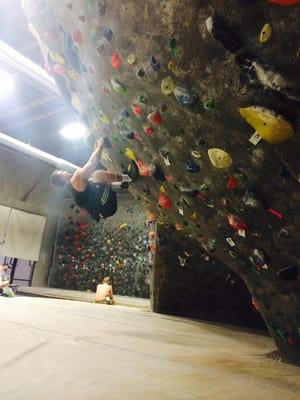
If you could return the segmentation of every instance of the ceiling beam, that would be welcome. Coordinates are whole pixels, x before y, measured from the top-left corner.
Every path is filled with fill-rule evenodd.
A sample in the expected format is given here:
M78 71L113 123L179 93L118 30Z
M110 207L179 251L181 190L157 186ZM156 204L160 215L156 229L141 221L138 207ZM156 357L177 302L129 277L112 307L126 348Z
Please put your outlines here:
M0 41L0 64L4 65L8 69L21 74L26 78L38 85L39 87L60 97L61 95L53 78L52 78L40 67L11 47L6 44L2 41Z

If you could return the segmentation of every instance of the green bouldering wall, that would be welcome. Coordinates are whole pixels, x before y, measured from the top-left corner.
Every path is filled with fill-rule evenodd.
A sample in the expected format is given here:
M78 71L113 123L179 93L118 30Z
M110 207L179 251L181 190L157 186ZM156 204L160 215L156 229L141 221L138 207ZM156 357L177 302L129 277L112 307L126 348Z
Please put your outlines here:
M284 360L300 362L300 326L298 265L299 261L299 112L299 5L282 6L266 0L184 0L109 0L73 0L23 0L24 11L31 23L31 30L39 41L46 60L46 69L56 80L66 100L91 130L90 140L106 134L111 140L112 146L106 159L106 166L120 171L131 163L131 171L138 167L141 177L130 187L133 195L158 215L160 224L169 224L197 242L212 257L223 262L244 280Z

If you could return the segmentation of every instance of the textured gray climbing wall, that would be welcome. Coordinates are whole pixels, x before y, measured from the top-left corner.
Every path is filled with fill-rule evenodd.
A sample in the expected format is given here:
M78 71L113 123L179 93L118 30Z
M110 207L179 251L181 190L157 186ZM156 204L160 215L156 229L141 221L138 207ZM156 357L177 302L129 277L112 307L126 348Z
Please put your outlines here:
M203 249L229 266L243 278L284 359L300 362L300 328L298 262L299 252L299 156L298 110L299 106L298 75L300 60L298 47L300 6L289 0L227 0L184 0L139 0L85 0L23 0L25 12L31 24L31 30L40 42L45 56L47 71L54 76L66 99L74 109L91 127L91 140L104 134L111 138L112 148L106 156L107 167L119 169L129 167L132 175L139 171L140 177L131 187L132 193L157 214L160 223L169 224L196 240Z

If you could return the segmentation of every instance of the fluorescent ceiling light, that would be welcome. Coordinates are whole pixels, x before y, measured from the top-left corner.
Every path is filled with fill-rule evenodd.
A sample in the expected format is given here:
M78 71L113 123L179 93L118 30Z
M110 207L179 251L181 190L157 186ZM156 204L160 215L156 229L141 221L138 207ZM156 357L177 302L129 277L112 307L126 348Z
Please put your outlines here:
M73 123L66 126L60 130L60 134L66 138L75 140L84 137L87 132L87 127L80 123Z
M13 77L7 72L3 70L0 70L0 97L2 98L9 94L13 91L15 83L15 81Z

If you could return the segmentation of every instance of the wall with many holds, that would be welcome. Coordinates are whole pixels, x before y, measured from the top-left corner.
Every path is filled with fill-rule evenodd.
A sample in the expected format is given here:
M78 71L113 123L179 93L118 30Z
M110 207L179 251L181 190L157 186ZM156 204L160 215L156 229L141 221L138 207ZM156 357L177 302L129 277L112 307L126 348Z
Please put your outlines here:
M265 325L256 308L255 301L251 297L242 279L219 260L215 260L201 249L194 240L185 238L183 234L171 227L158 226L158 243L154 273L155 289L153 302L155 311L164 313L173 314L211 321L265 329Z
M299 76L300 58L298 49L300 5L286 0L109 0L23 0L24 10L31 24L30 29L40 43L46 62L45 68L56 80L67 102L91 128L91 140L102 135L110 136L112 146L105 158L107 167L118 169L129 168L131 176L141 176L131 187L132 193L146 205L156 212L161 223L170 224L196 240L204 250L223 262L243 278L284 360L300 362L300 304L298 264L300 256L299 207Z
M51 275L50 286L58 288L95 291L97 284L101 283L101 279L106 276L111 277L114 290L116 294L148 298L150 294L150 286L148 254L148 231L146 225L146 214L130 195L120 195L118 214L97 224L88 218L79 217L77 210L70 200L65 200L59 232L57 237L56 256Z

